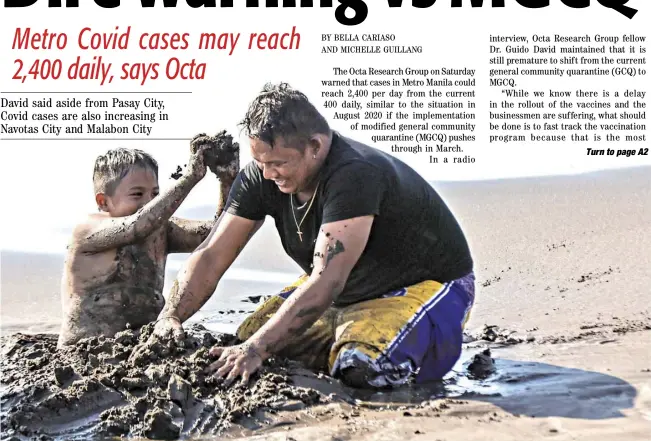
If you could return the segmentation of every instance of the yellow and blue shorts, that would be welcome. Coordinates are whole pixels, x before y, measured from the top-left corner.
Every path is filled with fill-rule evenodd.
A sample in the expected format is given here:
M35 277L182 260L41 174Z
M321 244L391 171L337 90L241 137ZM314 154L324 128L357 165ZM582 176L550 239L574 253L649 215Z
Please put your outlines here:
M461 278L445 283L428 280L405 288L390 292L378 298L340 307L332 306L301 336L293 337L278 355L301 362L310 369L330 372L330 376L337 377L349 368L363 366L368 373L365 377L369 387L381 387L401 385L413 378L416 383L424 383L441 379L450 371L461 355L463 330L469 316L475 298L475 276L471 273ZM285 300L308 278L305 274L296 282L265 301L257 310L242 323L237 332L238 338L243 341L251 337L280 307Z

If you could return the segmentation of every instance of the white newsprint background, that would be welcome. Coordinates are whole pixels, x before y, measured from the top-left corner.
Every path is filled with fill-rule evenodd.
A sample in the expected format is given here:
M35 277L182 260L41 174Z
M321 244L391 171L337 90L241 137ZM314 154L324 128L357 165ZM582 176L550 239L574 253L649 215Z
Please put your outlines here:
M154 8L141 8L140 2L129 1L114 9L105 9L87 0L78 8L48 8L46 0L38 0L32 7L2 9L0 13L1 97L8 99L48 97L55 99L75 98L143 100L149 98L163 101L170 120L155 123L149 135L99 135L95 137L139 137L143 140L15 140L26 135L2 135L0 154L3 214L2 249L41 251L61 251L72 224L84 213L95 211L91 180L93 160L99 154L118 145L148 150L160 163L160 187L171 185L170 174L178 164L185 164L188 138L199 132L214 133L224 128L239 138L238 124L251 100L266 82L286 82L303 91L343 134L371 143L372 132L351 131L351 122L333 119L334 110L324 108L322 80L336 79L332 68L475 69L475 142L466 144L465 152L476 158L473 164L429 164L427 154L399 154L430 181L475 180L576 173L602 169L651 165L651 156L586 156L586 148L623 148L617 143L562 142L558 143L513 142L505 143L489 142L489 100L502 101L501 87L489 87L490 36L527 36L530 40L536 35L590 36L595 45L600 37L618 37L618 46L649 46L651 6L647 0L630 0L627 6L640 10L632 20L602 5L608 1L585 0L589 7L572 9L559 0L550 0L550 6L534 9L524 7L514 0L506 0L504 8L492 8L488 0L483 7L471 7L470 1L462 1L463 7L451 8L451 2L440 0L427 9L416 9L406 0L401 8L389 8L386 1L368 1L368 16L362 24L346 27L335 20L335 8L265 8L246 8L241 0L232 8L192 8L180 0L176 8L163 8L161 1ZM100 80L69 80L62 77L57 80L12 80L18 66L13 60L23 59L26 71L36 59L61 59L64 67L79 58L86 63L101 58L103 63L112 63L113 82L100 85ZM636 76L518 77L518 88L546 90L649 91L649 77ZM396 46L422 46L422 54L360 54L322 53L324 34L393 34ZM205 79L169 80L164 75L146 80L119 80L122 63L161 63L160 72L172 56L185 63L205 63ZM11 49L17 28L28 28L34 33L66 33L68 40L66 49ZM129 49L81 50L76 44L81 30L88 28L85 38L94 33L125 32L129 26L131 35ZM300 47L294 50L247 49L250 33L285 33L293 30L300 34ZM141 50L137 43L141 33L175 33L190 33L187 50ZM202 32L242 34L234 50L199 50L196 45ZM205 179L186 200L183 209L215 204L217 183L212 179ZM631 143L624 147L636 150L648 146L648 128L637 132L647 135L646 142ZM623 43L630 35L647 38L645 42ZM249 160L246 140L242 138L243 164ZM71 94L21 94L16 92L67 92ZM611 57L642 56L635 54L607 54ZM637 122L648 126L648 107L646 119ZM41 133L33 137L56 137ZM116 92L143 92L138 94L120 94ZM649 98L637 98L648 105ZM647 64L632 66L647 69Z

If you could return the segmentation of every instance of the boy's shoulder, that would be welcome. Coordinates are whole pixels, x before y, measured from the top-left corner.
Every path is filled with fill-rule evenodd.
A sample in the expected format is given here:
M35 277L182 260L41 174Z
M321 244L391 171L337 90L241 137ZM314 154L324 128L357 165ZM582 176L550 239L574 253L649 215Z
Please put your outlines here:
M69 247L81 252L95 253L106 250L118 248L121 246L131 244L140 239L144 239L143 235L139 235L135 224L139 216L114 217L104 211L87 215L78 222L73 229L69 243ZM168 236L171 222L168 220L163 226L166 236Z
M82 218L75 226L72 231L72 236L70 240L72 245L80 246L92 240L94 234L101 234L103 227L108 227L109 223L112 223L110 215L107 213L102 212L98 213L91 213Z

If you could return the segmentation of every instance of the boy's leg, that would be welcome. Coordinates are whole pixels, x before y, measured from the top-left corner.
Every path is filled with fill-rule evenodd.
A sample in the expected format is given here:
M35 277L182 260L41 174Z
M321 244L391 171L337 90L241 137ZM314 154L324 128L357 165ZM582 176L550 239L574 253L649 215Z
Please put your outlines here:
M463 278L443 284L433 281L426 281L388 294L381 298L363 302L340 309L335 322L335 342L330 351L329 367L331 375L340 377L344 382L356 387L380 387L401 385L413 377L420 383L441 379L454 365L461 355L463 329L474 301L474 275L471 273Z
M316 370L327 370L328 364L328 356L330 348L334 341L334 309L328 309L319 320L300 336L291 339L282 351L277 355L301 362L308 368ZM278 294L268 299L252 314L244 320L237 330L237 337L243 341L247 340L275 314L283 303L295 290L299 286L306 281L308 277L304 275L293 284L285 288Z

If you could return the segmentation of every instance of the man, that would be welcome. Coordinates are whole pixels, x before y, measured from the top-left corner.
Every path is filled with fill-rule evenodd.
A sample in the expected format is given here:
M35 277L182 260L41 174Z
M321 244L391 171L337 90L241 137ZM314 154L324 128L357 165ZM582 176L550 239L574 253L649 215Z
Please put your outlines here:
M267 85L252 103L242 124L249 138L253 162L246 166L235 179L224 214L206 240L189 258L180 273L155 327L155 334L183 336L181 323L190 317L211 297L219 280L268 215L274 218L284 249L307 273L277 296L268 300L239 327L237 335L244 343L236 346L212 348L211 353L219 358L210 368L229 383L239 377L246 382L267 357L275 354L304 362L309 368L323 370L355 387L380 387L403 384L413 377L420 382L439 379L452 368L461 353L462 329L474 300L473 262L461 228L436 191L412 169L394 157L335 133L304 95L285 84Z

